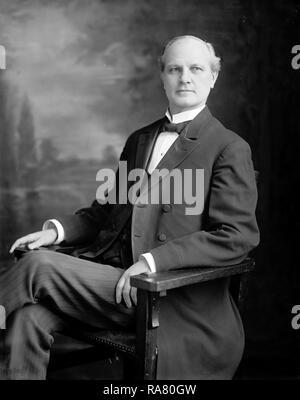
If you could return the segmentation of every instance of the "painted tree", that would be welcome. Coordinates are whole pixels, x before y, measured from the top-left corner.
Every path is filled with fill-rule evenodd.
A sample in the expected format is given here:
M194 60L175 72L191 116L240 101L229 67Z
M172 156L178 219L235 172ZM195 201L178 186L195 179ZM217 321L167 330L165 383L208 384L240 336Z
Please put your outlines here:
M16 139L14 125L14 121L13 110L11 106L12 100L12 96L8 82L5 79L5 71L0 71L0 187L7 188L14 187L17 183L17 174L16 151Z
M18 136L18 145L17 152L18 158L17 162L18 168L18 174L19 180L26 179L26 186L30 181L30 187L35 183L33 178L35 174L33 173L37 167L37 153L36 146L35 133L34 120L31 105L28 97L24 95L22 102L20 115L18 124L17 128Z

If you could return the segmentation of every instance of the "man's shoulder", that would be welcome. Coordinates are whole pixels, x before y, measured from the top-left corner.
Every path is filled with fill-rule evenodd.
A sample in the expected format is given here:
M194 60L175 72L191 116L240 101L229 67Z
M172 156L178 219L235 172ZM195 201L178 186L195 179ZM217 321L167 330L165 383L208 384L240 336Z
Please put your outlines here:
M165 118L161 118L147 125L140 128L139 128L130 134L127 139L127 145L133 144L134 143L138 140L141 135L149 133L155 133L162 123L164 119Z
M249 145L245 139L241 136L232 130L228 128L217 118L213 116L212 117L208 128L210 131L211 137L218 141L220 146L224 148L230 145L237 145L243 147L249 147Z
M164 121L164 117L161 118L147 125L140 128L132 133L138 135L142 133L151 132L155 131L163 122Z

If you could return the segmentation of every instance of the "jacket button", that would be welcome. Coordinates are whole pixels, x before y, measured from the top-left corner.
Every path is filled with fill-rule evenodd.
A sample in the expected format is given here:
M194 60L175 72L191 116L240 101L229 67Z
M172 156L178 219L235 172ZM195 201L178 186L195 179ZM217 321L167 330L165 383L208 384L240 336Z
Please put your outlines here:
M164 242L167 238L165 234L164 233L160 233L158 236L158 240L162 242Z
M167 213L171 211L171 205L167 204L164 204L162 207L163 212Z

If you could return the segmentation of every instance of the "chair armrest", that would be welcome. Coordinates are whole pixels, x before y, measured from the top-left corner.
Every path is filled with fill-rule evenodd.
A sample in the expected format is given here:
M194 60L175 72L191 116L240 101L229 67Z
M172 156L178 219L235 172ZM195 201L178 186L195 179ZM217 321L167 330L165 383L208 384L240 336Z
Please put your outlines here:
M137 275L130 278L130 282L132 286L141 289L151 292L160 292L201 282L228 277L252 271L254 269L255 263L254 259L250 258L246 258L242 263L223 267L204 267L188 268L156 273L148 275L144 274ZM68 254L72 253L77 247L64 247L57 245L51 245L53 246L41 247L38 249L47 249L52 251L56 251ZM20 247L17 247L14 252L14 256L16 260L20 259L24 254L30 251L36 251Z
M137 275L130 278L131 286L151 292L160 292L201 282L209 281L215 279L228 277L252 271L254 269L255 263L254 259L250 258L247 258L239 264L222 267L205 267L189 268L156 273L148 275L144 274Z

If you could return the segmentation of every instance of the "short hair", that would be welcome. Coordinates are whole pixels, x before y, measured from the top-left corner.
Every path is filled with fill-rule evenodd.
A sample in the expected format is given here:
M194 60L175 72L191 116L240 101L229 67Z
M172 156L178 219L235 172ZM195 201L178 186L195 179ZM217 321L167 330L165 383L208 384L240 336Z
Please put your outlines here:
M164 58L165 53L168 48L174 43L179 40L183 39L188 38L194 39L199 41L205 45L209 53L210 57L210 63L211 71L215 73L219 73L221 69L221 58L216 56L215 50L212 44L201 39L195 36L189 35L185 35L183 36L179 36L172 39L167 43L163 49L162 54L159 56L158 61L161 72L163 72L165 67Z

